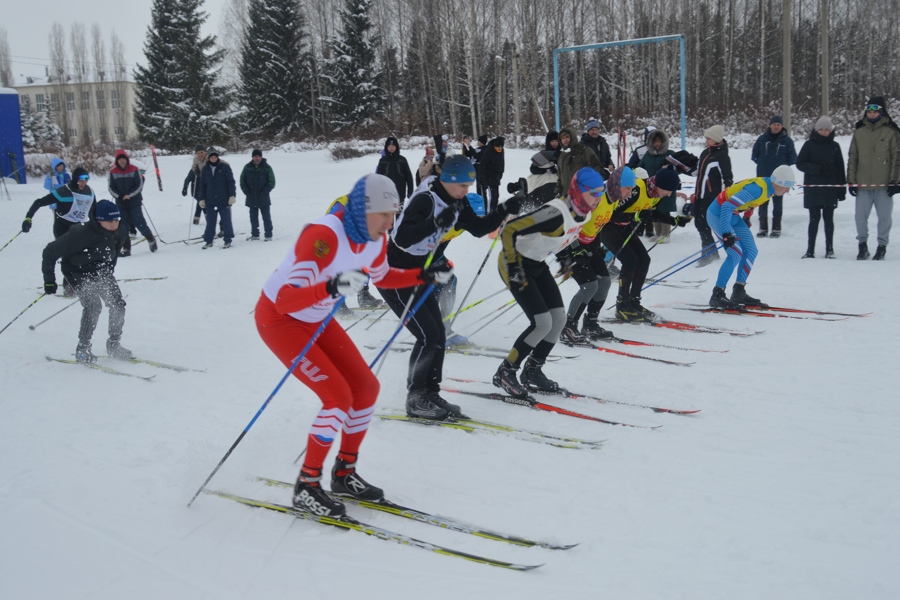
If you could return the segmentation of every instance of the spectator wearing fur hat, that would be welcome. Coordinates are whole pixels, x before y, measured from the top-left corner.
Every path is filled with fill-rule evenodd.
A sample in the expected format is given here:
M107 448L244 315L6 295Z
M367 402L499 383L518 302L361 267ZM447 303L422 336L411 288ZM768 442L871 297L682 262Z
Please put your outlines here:
M611 151L605 138L600 133L600 124L598 119L591 118L587 123L585 127L586 132L581 137L581 143L592 150L600 160L601 168L598 170L605 180L609 178L610 174L615 167L611 155Z
M757 177L769 177L778 166L785 165L789 166L796 163L797 156L793 141L784 127L782 117L774 114L770 119L768 129L756 140L751 153L751 160L757 164ZM781 235L781 222L783 211L783 197L775 194L772 198L772 226L771 237L776 238ZM759 209L759 229L756 237L769 237L768 208L768 202L761 205Z
M694 193L691 198L690 212L695 218L694 222L701 241L701 247L706 253L697 262L697 267L702 267L720 259L718 249L712 250L716 243L706 216L709 206L724 189L733 184L734 180L728 145L725 139L725 131L723 125L713 125L704 132L706 147L700 156L697 171L697 179Z
M241 189L245 196L245 204L249 209L251 228L251 235L246 239L251 242L260 240L259 216L261 215L263 220L265 241L272 241L273 229L270 210L271 204L270 194L276 185L276 180L273 169L262 155L262 150L254 149L251 155L251 161L244 166L239 179Z
M212 247L215 233L217 220L221 219L222 228L224 232L224 248L231 248L234 235L232 222L231 207L236 203L236 185L232 170L229 164L219 158L219 152L214 148L210 148L207 152L207 161L201 173L200 180L200 205L206 213L207 221L203 237L205 243L201 249L207 249Z
M400 202L401 209L407 198L411 196L415 189L412 174L406 158L400 154L399 141L394 137L388 137L385 142L384 152L376 168L376 174L386 175L396 186Z
M492 139L484 149L480 161L481 171L478 175L483 179L483 189L488 193L485 197L488 212L495 210L499 202L499 187L505 171L504 145L506 140L501 136Z
M808 229L808 250L802 258L814 258L817 233L820 221L824 219L826 258L835 258L833 243L834 224L833 214L839 202L846 198L846 185L845 166L840 146L834 139L834 126L830 117L824 115L816 123L814 129L798 154L797 167L804 175L805 192L804 197L804 208L808 209L810 217Z
M851 140L847 173L850 194L856 197L855 217L859 247L858 260L867 260L870 255L868 249L868 219L874 206L877 217L877 237L878 245L873 260L884 260L892 223L893 195L900 191L900 130L888 114L884 97L874 95L868 102L862 119L856 123L856 129Z

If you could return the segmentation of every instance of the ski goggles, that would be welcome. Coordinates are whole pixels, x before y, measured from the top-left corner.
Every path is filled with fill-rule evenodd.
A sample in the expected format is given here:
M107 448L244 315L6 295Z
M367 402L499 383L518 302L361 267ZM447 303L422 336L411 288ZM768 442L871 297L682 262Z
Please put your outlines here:
M882 110L882 106L875 104L870 104L866 106L866 111L878 112Z
M587 191L587 193L596 198L601 198L606 191L606 186L601 186L599 187L593 188Z
M78 180L79 181L88 181L90 178L91 177L87 174L82 174L84 175L79 175Z

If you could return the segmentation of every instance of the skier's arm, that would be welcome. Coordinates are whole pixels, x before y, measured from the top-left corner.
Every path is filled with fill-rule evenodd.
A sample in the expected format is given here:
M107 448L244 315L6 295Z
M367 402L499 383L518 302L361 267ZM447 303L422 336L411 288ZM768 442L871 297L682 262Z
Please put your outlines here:
M437 226L434 221L433 207L434 203L429 190L414 196L406 205L403 212L403 218L394 237L394 241L399 248L407 248L433 234L437 231Z
M278 292L275 302L276 311L281 314L287 314L307 308L329 296L325 281L315 283L318 274L331 263L337 253L338 240L333 230L323 225L310 225L302 232L295 245L295 261L288 281ZM322 253L316 249L324 247L334 248L335 252Z
M404 172L404 176L406 184L406 188L405 197L401 198L401 202L404 201L412 195L415 190L412 174L409 166L407 161L403 159Z
M465 202L462 206L455 226L460 229L464 229L476 237L482 237L496 230L502 223L508 214L504 204L499 204L496 210L480 218L474 211L469 203Z
M226 170L225 174L228 193L228 197L232 197L236 196L236 186L235 181L231 167L225 163Z
M53 204L58 201L52 192L41 198L35 200L29 209L26 214L26 218L29 219L33 218L35 214L40 207L47 206Z
M72 254L81 250L80 245L79 234L83 228L77 227L72 227L63 235L47 245L43 251L42 256L42 272L45 283L55 283L55 265L57 261L67 255Z
M108 176L108 190L110 194L114 200L118 200L121 195L117 189L116 180L111 171Z
M387 246L387 237L384 236L382 249L379 255L370 266L369 271L372 281L378 288L393 289L414 287L423 283L423 279L420 276L423 269L402 269L390 267L388 263L386 250Z

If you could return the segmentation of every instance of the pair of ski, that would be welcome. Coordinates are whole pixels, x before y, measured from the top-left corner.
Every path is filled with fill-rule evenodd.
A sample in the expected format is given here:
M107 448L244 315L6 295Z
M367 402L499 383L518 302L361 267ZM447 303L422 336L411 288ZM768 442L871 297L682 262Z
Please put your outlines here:
M46 356L46 360L66 364L80 365L110 374L140 379L150 381L154 380L155 375L145 376L130 373L113 368L99 362L91 363L86 363L71 359L63 359ZM147 359L136 358L121 360L106 356L98 356L97 358L101 360L107 359L134 364L143 364L159 368L171 370L178 372L205 372L205 370L200 370L163 363Z
M605 324L624 324L643 325L660 328L696 333L727 334L736 337L750 337L764 333L764 331L755 330L747 331L741 331L720 327L701 325L661 319L642 321L623 321L616 319L602 319L601 322Z
M569 347L592 349L621 356L652 361L675 366L692 366L695 362L684 362L645 356L617 350L600 345L586 339L584 342L564 341L560 342Z
M681 310L688 310L696 312L704 312L761 317L803 319L830 321L839 321L846 320L851 317L867 317L873 313L847 313L783 307L774 307L766 305L743 305L738 309L719 309L700 304L687 304L686 307L675 307Z
M518 564L468 553L441 546L406 535L362 522L346 515L339 518L319 515L289 506L240 496L220 491L204 490L209 494L250 506L262 508L346 530L356 531L379 539L434 552L441 555L455 557L487 565L519 571L533 570L543 565ZM578 544L563 545L504 534L467 524L457 519L434 514L397 504L385 499L377 502L362 500L342 495L332 496L345 503L416 521L421 523L486 539L503 542L522 547L540 547L553 550L569 550ZM256 479L271 486L292 489L294 484L274 479L260 477Z
M466 355L467 356L482 356L500 359L506 358L509 352L508 348L481 346L468 343L464 344L448 346L445 350L446 353ZM392 347L390 351L399 352L410 352L415 342L407 341L396 342L397 347ZM560 355L550 354L546 360L549 362L554 362L566 359L573 359L579 357L576 355ZM380 347L367 345L366 348L371 349L380 349Z

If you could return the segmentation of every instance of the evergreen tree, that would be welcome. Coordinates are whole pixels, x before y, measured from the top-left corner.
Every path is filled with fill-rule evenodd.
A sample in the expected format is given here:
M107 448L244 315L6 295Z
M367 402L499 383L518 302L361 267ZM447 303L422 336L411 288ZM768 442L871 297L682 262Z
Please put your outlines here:
M20 119L25 154L57 151L63 147L62 138L62 130L55 122L53 113L49 109L44 111L36 111L32 108L29 96L23 95L20 110Z
M241 53L240 80L240 99L242 106L242 131L246 133L280 136L301 131L309 121L309 104L304 85L309 76L308 70L309 58L306 48L305 20L300 9L299 0L258 0L249 4L248 25Z
M135 76L137 96L135 120L142 139L167 149L180 150L191 148L197 143L219 143L226 139L227 131L225 110L229 104L224 88L217 84L217 66L222 62L223 52L215 49L215 36L201 37L200 30L208 15L200 10L201 0L153 0L152 19L144 46L147 65L135 67Z
M331 96L321 99L330 105L333 126L336 131L357 127L367 127L374 124L374 117L383 113L385 102L385 93L381 86L381 77L376 60L375 49L379 42L378 35L372 32L373 26L369 14L371 0L345 0L340 16L342 31L329 40L331 55L326 64L326 77L332 91Z

